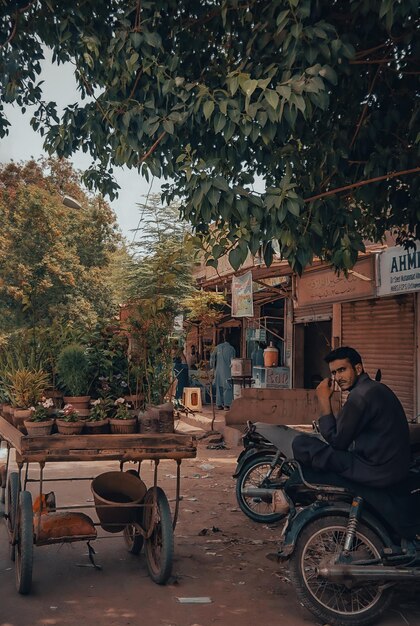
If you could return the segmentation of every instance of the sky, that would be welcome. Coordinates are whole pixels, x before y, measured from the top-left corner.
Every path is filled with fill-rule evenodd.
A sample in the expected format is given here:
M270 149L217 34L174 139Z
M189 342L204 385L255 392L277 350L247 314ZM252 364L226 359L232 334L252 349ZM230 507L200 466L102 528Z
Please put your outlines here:
M45 154L42 148L43 140L41 136L32 130L29 122L32 114L29 109L23 116L19 107L9 105L4 108L10 124L9 136L0 140L0 163L5 164L11 160L18 161L25 161L33 157L35 159ZM120 188L119 197L110 203L116 214L122 232L130 242L138 238L132 231L139 225L140 212L135 203L143 202L149 191L150 184L134 170L114 167L114 174ZM58 66L52 65L49 54L47 59L43 64L43 72L42 77L45 81L43 88L45 99L55 101L59 107L78 101L80 102L73 73L72 66L68 64ZM70 159L75 167L82 170L87 169L91 163L89 156L81 152L76 154ZM156 178L153 182L151 192L157 194L160 190L160 182Z

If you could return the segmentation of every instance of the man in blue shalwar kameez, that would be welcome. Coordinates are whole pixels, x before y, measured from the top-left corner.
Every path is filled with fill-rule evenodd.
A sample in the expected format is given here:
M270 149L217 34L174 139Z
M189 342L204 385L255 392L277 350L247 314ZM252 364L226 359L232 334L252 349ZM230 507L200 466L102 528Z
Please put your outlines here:
M235 349L230 345L228 341L223 341L222 343L218 344L211 354L210 359L210 367L215 370L214 382L216 389L216 404L218 409L229 409L231 404L233 395L232 391L231 376L231 360L236 357Z

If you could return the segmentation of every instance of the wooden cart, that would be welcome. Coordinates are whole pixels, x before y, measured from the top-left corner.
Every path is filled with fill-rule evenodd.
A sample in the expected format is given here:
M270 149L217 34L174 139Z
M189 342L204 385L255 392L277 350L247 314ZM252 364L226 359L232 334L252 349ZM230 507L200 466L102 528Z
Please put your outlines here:
M139 515L136 520L124 527L123 533L127 548L132 554L139 554L144 544L147 568L152 579L159 584L166 583L171 574L173 555L173 534L178 518L180 495L180 468L182 459L196 457L196 444L194 436L178 434L141 434L119 435L112 434L63 436L59 434L34 437L26 436L0 416L0 438L7 442L6 483L4 516L8 532L11 559L15 561L16 587L19 593L28 594L31 588L34 546L76 541L88 541L89 553L94 553L89 543L95 536L80 535L63 538L40 539L41 507L34 517L31 493L27 490L28 482L39 482L39 498L42 498L44 484L49 481L88 480L93 478L68 477L47 479L43 476L46 462L85 461L118 461L120 472L128 461L137 463L136 474L140 477L141 461L146 460L154 461L154 481L139 506ZM177 464L175 505L173 517L165 493L158 485L158 467L160 459L173 459ZM18 471L10 471L10 449L15 448ZM39 476L34 479L29 476L29 464L39 464ZM99 508L94 505L76 505L71 507L56 507L56 510ZM94 526L102 525L96 522Z

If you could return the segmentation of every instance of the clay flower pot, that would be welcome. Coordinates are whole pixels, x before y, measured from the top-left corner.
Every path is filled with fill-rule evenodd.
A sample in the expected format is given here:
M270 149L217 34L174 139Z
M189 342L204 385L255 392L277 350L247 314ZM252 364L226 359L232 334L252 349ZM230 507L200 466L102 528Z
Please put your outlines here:
M25 430L24 421L30 417L32 413L31 409L23 409L15 408L13 412L13 425L19 430L23 432L27 432Z
M57 428L59 433L65 435L77 435L81 433L85 422L81 420L77 421L73 421L71 422L59 419L57 419L56 422Z
M85 434L103 434L108 432L109 425L109 419L104 419L102 420L93 421L85 420L84 423Z
M136 432L137 422L137 417L127 419L122 419L110 418L109 422L111 430L111 433L116 434L131 434Z
M38 421L25 420L24 424L28 434L28 436L32 437L41 436L47 436L51 434L52 428L54 423L54 419L48 419L50 420Z
M90 396L64 396L63 400L64 400L65 405L70 404L74 407L74 409L78 411L80 415L82 415L81 411L85 411L84 415L89 415L89 408Z

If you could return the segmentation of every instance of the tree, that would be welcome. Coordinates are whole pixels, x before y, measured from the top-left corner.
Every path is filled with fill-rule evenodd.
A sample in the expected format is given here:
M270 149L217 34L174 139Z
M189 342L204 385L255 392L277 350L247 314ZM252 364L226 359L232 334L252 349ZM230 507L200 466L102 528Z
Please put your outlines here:
M401 241L420 236L419 128L418 37L419 6L417 0L271 0L205 0L199 3L182 0L89 2L82 0L75 6L53 0L0 4L0 31L6 33L2 42L0 65L3 86L1 102L13 102L22 107L34 106L32 127L45 135L45 149L67 157L79 149L89 152L95 162L85 174L85 182L114 196L113 167L124 164L149 175L171 178L162 195L169 202L178 197L181 216L192 224L198 237L211 245L210 264L228 250L231 263L237 269L248 254L262 250L266 264L271 264L275 244L294 270L300 272L316 255L347 271L364 248L363 238L380 241L386 230L396 229ZM52 49L54 62L73 62L78 87L86 104L68 104L60 119L54 103L43 101L39 78L45 45ZM8 132L5 113L0 114L0 136ZM257 180L263 191L253 188Z
M99 197L88 197L77 182L77 175L68 163L52 160L47 162L19 164L12 163L0 168L0 219L2 224L0 247L0 333L29 328L35 333L60 326L77 326L79 331L83 328L92 328L102 318L108 319L117 312L118 303L113 296L112 286L106 277L112 254L120 244L120 236L116 230L115 217L107 204ZM79 197L84 207L81 211L70 210L63 206L61 194L70 191ZM104 291L104 282L110 288Z
M160 204L158 196L154 195L139 204L141 215L139 222L140 241L133 246L134 252L131 262L126 265L125 278L131 300L129 304L131 312L128 325L131 338L133 371L137 374L137 389L145 398L147 402L161 402L168 391L175 316L183 311L182 300L192 289L192 275L193 251L186 227L177 220L178 209L176 205L171 205L166 209Z

